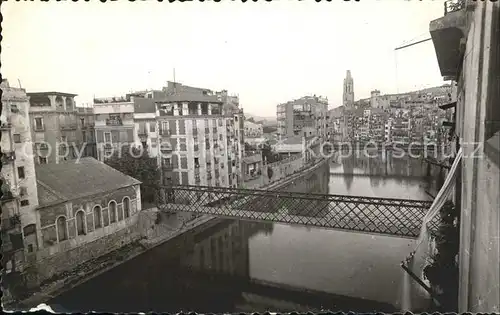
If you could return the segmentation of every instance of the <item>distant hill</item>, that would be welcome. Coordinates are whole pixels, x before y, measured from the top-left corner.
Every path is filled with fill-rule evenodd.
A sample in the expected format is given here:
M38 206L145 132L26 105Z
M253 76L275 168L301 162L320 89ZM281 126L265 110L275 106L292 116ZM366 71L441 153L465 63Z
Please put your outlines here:
M246 119L252 118L256 123L261 123L265 126L276 126L277 124L277 122L276 117L267 117L259 116L247 113L244 114Z

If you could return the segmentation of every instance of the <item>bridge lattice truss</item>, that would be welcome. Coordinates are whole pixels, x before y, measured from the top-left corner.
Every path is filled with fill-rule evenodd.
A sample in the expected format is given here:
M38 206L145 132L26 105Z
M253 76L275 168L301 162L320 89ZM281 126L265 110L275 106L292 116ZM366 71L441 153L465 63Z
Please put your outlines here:
M393 235L407 237L417 237L420 232L424 215L432 205L430 201L336 195L301 193L272 190L257 190L215 187L178 185L157 187L158 201L158 209L174 213L179 211L206 214L222 217L303 225ZM439 223L437 219L429 224L430 230L435 230Z

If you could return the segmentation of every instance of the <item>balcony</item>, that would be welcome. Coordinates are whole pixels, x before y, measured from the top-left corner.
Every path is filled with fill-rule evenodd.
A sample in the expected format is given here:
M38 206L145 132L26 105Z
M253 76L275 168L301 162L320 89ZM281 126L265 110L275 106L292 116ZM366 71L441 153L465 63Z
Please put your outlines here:
M3 151L1 157L1 158L2 163L6 163L5 164L13 162L16 158L15 151Z
M12 126L11 123L2 123L0 126L0 130L10 130Z
M441 74L445 80L456 79L457 74L461 64L465 47L466 21L466 0L449 0L444 3L444 16L430 22L429 29L436 53Z
M139 130L138 132L138 136L140 139L144 139L144 142L145 140L148 136L148 132L145 130Z
M121 119L108 119L110 118L106 119L106 125L109 126L123 126L123 123Z
M21 222L19 214L14 214L14 215L6 219L3 219L2 217L1 226L1 230L4 232L12 230L18 228L16 227L20 227Z
M171 135L171 134L170 130L166 130L160 129L159 131L159 135L163 137L170 137Z
M61 130L76 130L77 128L77 124L75 123L73 124L62 124L60 127Z

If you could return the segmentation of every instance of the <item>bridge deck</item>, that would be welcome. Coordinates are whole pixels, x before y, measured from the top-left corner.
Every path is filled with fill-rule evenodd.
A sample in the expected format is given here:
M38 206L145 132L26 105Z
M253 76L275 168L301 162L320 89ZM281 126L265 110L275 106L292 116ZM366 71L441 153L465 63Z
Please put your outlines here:
M408 237L417 237L420 231L423 217L432 203L428 201L352 196L293 193L288 192L195 186L172 186L163 188L166 194L159 208L168 211L180 211L202 213L222 217L234 218L321 227ZM435 228L437 222L433 222L430 228Z

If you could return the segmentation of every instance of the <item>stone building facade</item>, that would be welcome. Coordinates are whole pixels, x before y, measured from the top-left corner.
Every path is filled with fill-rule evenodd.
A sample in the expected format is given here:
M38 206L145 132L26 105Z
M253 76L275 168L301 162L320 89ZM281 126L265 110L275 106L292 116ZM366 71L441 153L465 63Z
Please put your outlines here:
M457 81L457 101L450 104L455 110L453 133L457 145L463 149L464 156L458 171L455 199L455 205L460 212L460 248L458 259L460 272L459 277L459 312L500 312L500 211L500 174L499 170L500 160L500 88L500 62L498 57L500 53L500 3L491 1L462 1L446 2L444 16L436 20L430 22L430 32L435 48L441 75L446 79Z
M29 110L31 127L32 139L34 143L35 159L36 164L55 163L66 160L74 159L80 156L92 156L96 153L91 149L87 149L84 145L83 133L88 133L87 129L90 125L91 121L87 119L87 123L81 124L84 112L78 110L75 103L75 94L56 92L41 92L39 93L27 93L30 99L29 104ZM93 141L93 136L85 139Z
M37 213L37 242L38 250L31 253L26 257L27 261L36 271L37 279L41 281L59 273L69 270L90 259L95 258L124 245L139 237L137 226L138 214L141 209L140 188L140 182L92 158L83 158L79 163L67 162L56 164L40 165L37 169L38 193L40 204Z
M2 96L1 137L2 163L1 175L3 183L2 188L3 196L1 201L2 213L2 253L6 262L4 272L22 271L24 258L24 254L34 250L29 245L36 240L34 233L36 220L36 209L38 205L38 201L35 168L33 157L29 111L29 100L24 89L11 87L6 79L1 82Z

